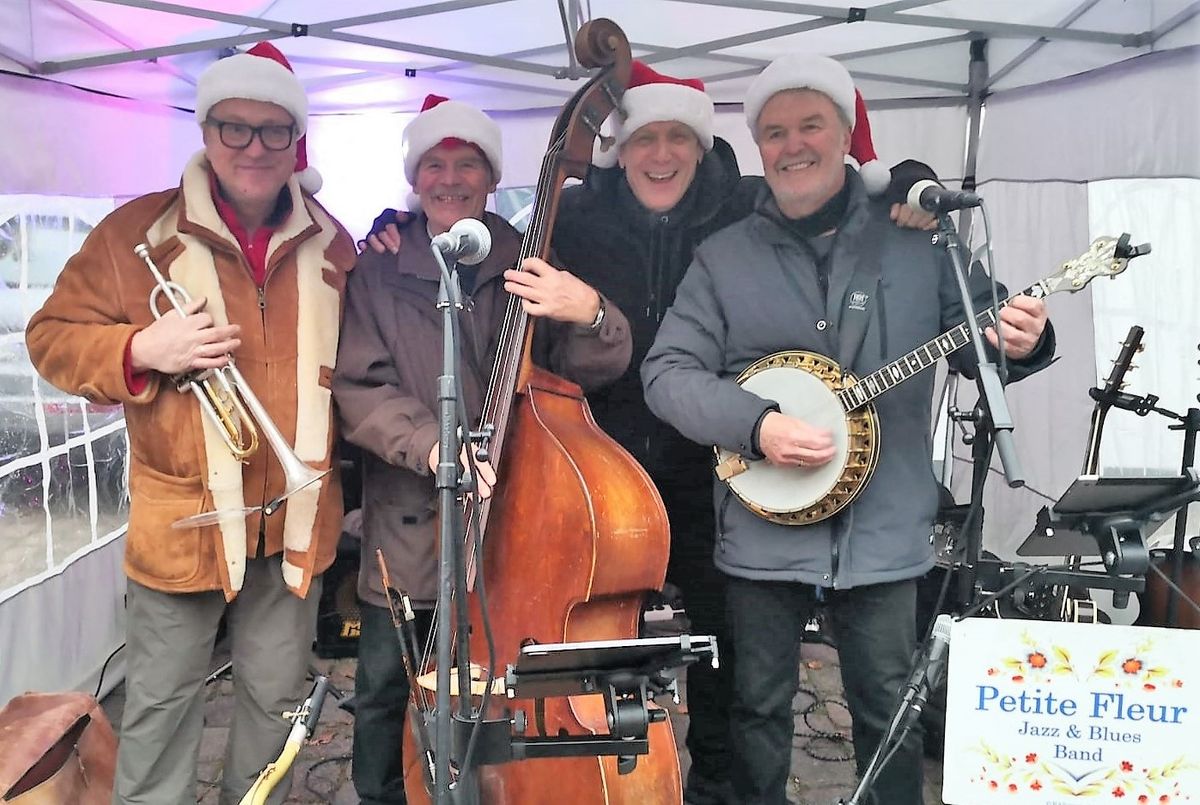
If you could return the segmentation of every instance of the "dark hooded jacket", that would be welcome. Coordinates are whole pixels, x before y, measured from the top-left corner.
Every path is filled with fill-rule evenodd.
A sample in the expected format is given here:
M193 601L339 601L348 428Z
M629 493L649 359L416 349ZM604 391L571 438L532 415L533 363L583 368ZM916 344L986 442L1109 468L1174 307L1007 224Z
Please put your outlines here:
M596 423L633 454L659 486L687 484L707 490L712 462L712 447L691 442L652 414L645 403L639 369L697 247L707 236L749 214L762 178L741 178L733 149L719 137L699 165L691 187L676 207L665 213L651 213L637 201L620 167L602 169L593 167L584 184L563 191L553 235L553 248L562 264L609 299L627 315L633 334L633 354L628 370L613 383L587 395Z

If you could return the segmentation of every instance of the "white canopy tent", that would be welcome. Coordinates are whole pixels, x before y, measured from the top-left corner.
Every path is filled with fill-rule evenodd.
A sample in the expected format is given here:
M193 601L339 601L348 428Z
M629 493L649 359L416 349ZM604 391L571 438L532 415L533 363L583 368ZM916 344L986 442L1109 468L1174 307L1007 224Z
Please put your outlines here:
M146 0L0 0L0 107L7 113L0 137L0 287L25 319L48 290L37 227L55 226L58 253L68 254L102 210L127 198L177 183L180 167L200 143L191 107L196 75L226 50L270 38L288 55L311 97L310 158L326 177L320 200L354 232L362 232L378 209L405 198L399 134L429 91L454 97L492 111L505 135L505 188L533 185L554 113L585 76L565 44L584 20L605 15L624 27L638 56L667 74L703 77L718 106L717 133L732 143L747 174L761 169L738 104L751 78L774 57L800 49L834 55L852 71L870 106L877 150L886 164L909 156L927 162L950 183L971 177L988 201L998 278L1015 290L1050 272L1099 234L1126 231L1155 247L1116 282L1049 302L1059 336L1059 363L1008 391L1029 489L1009 490L998 477L987 493L987 547L1009 557L1030 529L1042 493L1055 498L1080 469L1091 403L1086 396L1131 323L1146 327L1148 347L1130 391L1157 394L1176 412L1196 405L1200 291L1194 266L1200 205L1200 3L1193 0L905 0L844 6L755 0L452 0L437 3L287 0L210 0L183 5ZM20 326L0 334L4 367L25 361L17 382L24 394L0 390L0 525L0 700L27 689L95 688L104 661L123 641L121 546L123 502L104 493L111 471L99 458L121 428L79 400L63 400L29 374ZM1180 439L1163 420L1113 416L1103 458L1105 468L1150 473L1178 470ZM103 679L105 689L120 678L119 654Z

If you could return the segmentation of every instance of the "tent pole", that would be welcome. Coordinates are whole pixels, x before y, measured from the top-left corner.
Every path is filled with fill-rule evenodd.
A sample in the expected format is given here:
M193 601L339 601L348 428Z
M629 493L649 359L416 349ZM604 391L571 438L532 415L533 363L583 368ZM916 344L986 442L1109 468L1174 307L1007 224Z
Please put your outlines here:
M973 192L976 188L976 170L984 101L988 93L988 64L986 56L987 39L976 39L971 42L968 76L968 124L966 150L963 174L962 189ZM959 235L962 242L970 249L973 218L973 210L968 209L960 212Z

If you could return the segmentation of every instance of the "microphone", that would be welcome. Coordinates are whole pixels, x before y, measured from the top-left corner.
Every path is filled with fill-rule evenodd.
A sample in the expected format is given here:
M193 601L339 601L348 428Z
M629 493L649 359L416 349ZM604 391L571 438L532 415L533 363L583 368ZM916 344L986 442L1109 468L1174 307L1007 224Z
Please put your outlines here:
M432 240L432 246L440 251L444 257L466 265L475 265L487 258L491 248L491 237L488 228L482 221L472 218L464 218L453 224L447 232L435 236Z
M939 214L982 205L982 198L975 193L946 189L934 181L926 179L913 183L906 198L908 206L914 209Z
M952 621L951 615L941 614L936 618L932 631L932 642L924 665L922 682L926 692L930 691L937 687L945 674L948 658Z

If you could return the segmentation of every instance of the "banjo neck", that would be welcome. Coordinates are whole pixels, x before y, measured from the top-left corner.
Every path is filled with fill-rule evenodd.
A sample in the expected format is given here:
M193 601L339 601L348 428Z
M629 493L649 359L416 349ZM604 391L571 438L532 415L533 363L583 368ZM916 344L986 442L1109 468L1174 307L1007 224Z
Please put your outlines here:
M939 359L946 357L970 343L970 334L966 321L960 324L862 378L855 383L837 392L837 397L845 412L849 413L871 402L885 392L937 363ZM1023 295L1041 299L1053 292L1044 280L1030 286L1018 294L1008 297L999 303L997 310L1008 305L1015 296ZM976 315L975 319L981 329L994 326L996 322L996 311L990 308Z

